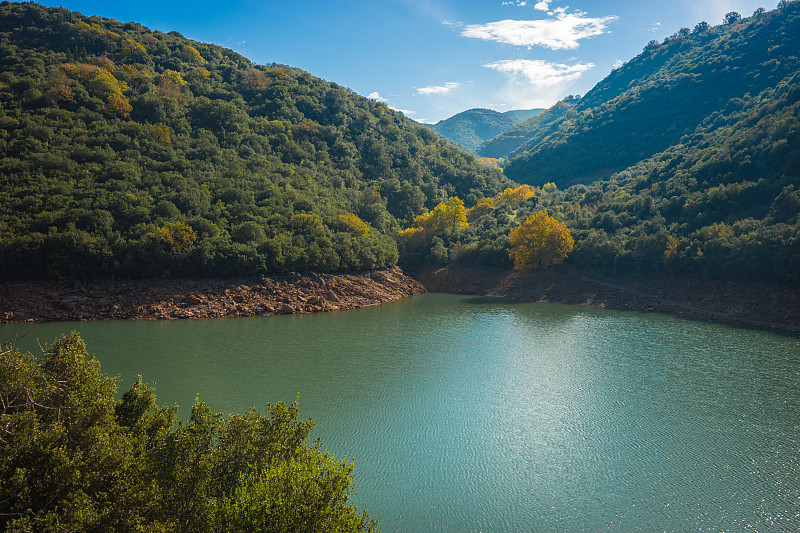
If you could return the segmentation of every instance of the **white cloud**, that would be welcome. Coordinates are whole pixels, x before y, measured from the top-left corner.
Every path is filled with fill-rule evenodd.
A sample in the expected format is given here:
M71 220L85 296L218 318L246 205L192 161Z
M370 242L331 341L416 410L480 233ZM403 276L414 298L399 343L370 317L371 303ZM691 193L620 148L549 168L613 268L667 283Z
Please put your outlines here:
M389 101L385 98L381 97L379 93L377 91L370 93L367 97L367 98L381 102L385 102Z
M655 22L651 27L647 29L647 31L652 32L658 31L660 29L661 23L662 22Z
M550 8L549 5L552 1L553 0L541 0L534 5L534 9L542 11L549 11Z
M531 46L536 45L546 47L554 50L578 48L580 39L604 34L609 23L617 19L616 15L594 18L585 16L584 12L567 13L561 8L554 13L555 18L539 20L507 20L482 24L467 25L462 32L462 36L494 41L519 46Z
M508 79L506 85L498 94L502 99L513 104L515 108L549 107L561 97L571 82L579 78L585 72L594 67L594 63L578 63L571 65L555 63L539 60L506 60L485 64L484 67L499 71L506 75Z
M443 86L430 86L417 89L417 94L429 95L432 94L445 94L456 88L458 88L460 84L455 82L448 82Z
M484 67L493 69L513 77L521 76L527 79L530 84L536 88L551 87L579 78L584 72L594 67L594 63L578 63L571 65L553 63L541 60L529 60L519 59L498 61L484 65Z
M622 60L616 60L612 66L612 69L616 69L624 65L626 63Z
M393 110L402 113L405 115L412 115L416 114L416 111L402 109L397 107L392 106L388 106Z

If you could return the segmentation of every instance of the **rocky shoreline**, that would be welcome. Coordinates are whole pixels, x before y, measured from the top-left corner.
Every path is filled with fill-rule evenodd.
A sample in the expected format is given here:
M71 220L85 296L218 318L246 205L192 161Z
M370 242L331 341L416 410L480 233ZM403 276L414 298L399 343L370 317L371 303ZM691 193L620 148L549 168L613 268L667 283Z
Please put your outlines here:
M421 284L397 268L359 274L313 274L226 280L147 280L75 282L11 282L0 285L0 323L119 319L151 320L162 319L195 319L296 314L344 310L390 302L426 291Z
M664 313L696 319L800 334L800 285L773 285L670 278L649 275L594 273L563 266L545 271L515 271L499 268L438 268L407 275L399 268L358 274L310 274L226 280L146 280L75 282L11 282L0 284L0 323L102 320L161 320L284 315L345 310L391 302L427 291L470 294L520 302L542 302L601 307L620 310Z
M598 273L579 270L568 266L564 266L544 271L515 271L496 268L444 268L427 270L414 275L429 291L470 294L504 299L510 301L542 302L592 306L629 311L656 312L696 319L784 332L800 333L800 285L778 285L672 278L664 276Z

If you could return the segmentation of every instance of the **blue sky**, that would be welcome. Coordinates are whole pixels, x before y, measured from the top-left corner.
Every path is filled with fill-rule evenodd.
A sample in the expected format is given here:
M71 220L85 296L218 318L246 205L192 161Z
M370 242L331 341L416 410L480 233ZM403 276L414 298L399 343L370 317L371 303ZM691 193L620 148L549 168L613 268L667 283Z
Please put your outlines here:
M777 0L677 0L666 1L634 0L607 1L571 0L419 0L325 1L187 0L121 2L106 0L61 0L42 3L124 21L132 20L165 32L175 30L190 38L231 48L259 64L277 62L296 67L380 101L421 122L435 122L470 108L485 107L501 111L548 106L569 94L584 94L618 64L638 54L649 40L663 40L683 26L691 28L702 19L713 25L721 23L724 14L733 10L749 17L757 7L774 8Z

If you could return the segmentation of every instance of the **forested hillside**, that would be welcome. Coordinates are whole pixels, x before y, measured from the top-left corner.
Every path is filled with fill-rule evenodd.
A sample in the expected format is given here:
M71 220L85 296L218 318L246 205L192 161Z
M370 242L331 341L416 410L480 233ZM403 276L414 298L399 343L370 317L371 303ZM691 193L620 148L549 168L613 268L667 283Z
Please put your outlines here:
M645 52L614 73L552 121L553 114L565 109L564 102L495 139L494 144L527 126L532 130L534 148L508 163L507 174L535 186L513 203L503 196L482 200L465 212L469 224L453 233L436 235L424 244L402 242L405 255L430 261L510 265L508 234L543 208L570 228L575 243L567 261L584 268L620 271L660 272L715 278L780 282L800 281L800 38L800 2L790 2L771 12L761 12L711 29L700 24L694 31L681 32L661 45L651 43ZM585 180L624 167L608 179L564 187L577 180Z
M430 126L431 129L464 147L475 152L484 143L520 123L541 113L543 109L520 110L510 111L505 113L483 108L464 111Z
M614 71L590 91L552 128L528 141L505 169L507 176L536 186L551 181L560 186L581 182L586 183L610 175L675 146L692 147L742 110L757 115L784 101L775 93L776 87L797 85L800 66L800 21L797 2L783 2L778 10L767 12L761 9L747 19L731 12L723 25L711 26L701 21L694 29L684 28L660 44L652 40L639 55ZM780 176L781 169L773 166L775 158L765 158L742 169L741 179ZM775 127L784 127L776 121Z
M113 277L226 277L294 271L339 271L381 268L399 261L406 266L464 263L510 266L517 262L511 241L535 243L531 232L549 228L563 245L551 264L565 260L581 267L628 271L653 271L747 280L800 281L800 39L800 2L782 2L778 10L742 18L731 14L724 25L682 30L661 44L651 42L643 53L619 68L582 98L571 97L482 146L481 155L520 154L509 162L505 172L526 185L518 186L496 168L461 151L435 133L380 104L290 66L254 64L230 50L129 24L36 5L2 2L0 14L0 278Z
M0 192L0 270L2 278L228 276L286 272L372 269L394 264L398 258L394 234L417 216L452 195L474 199L499 193L509 183L498 169L489 168L437 138L436 134L380 104L295 68L279 65L257 65L230 50L185 39L179 33L151 31L139 24L83 15L60 8L5 2L0 5Z
M529 118L499 134L482 144L476 151L480 156L492 158L510 158L517 155L523 145L530 144L543 137L551 131L550 126L558 123L567 111L573 108L579 98L570 96L552 106L552 107L533 117Z

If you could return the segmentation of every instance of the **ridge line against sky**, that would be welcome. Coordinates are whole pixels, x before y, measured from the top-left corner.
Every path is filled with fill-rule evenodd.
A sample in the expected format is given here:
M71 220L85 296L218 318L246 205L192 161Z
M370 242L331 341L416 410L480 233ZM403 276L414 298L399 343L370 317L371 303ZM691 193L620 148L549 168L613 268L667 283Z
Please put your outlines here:
M569 94L584 94L615 68L638 54L650 39L661 41L682 27L692 28L701 20L717 26L727 12L736 11L748 17L759 7L774 9L777 0L767 3L757 0L676 0L669 2L566 0L484 0L473 2L450 0L321 1L289 2L246 0L217 1L193 0L120 2L109 0L44 0L43 5L59 6L82 13L138 22L154 30L179 32L188 38L231 48L258 64L279 63L297 67L385 104L420 122L436 122L473 107L488 108L502 111L547 107Z

